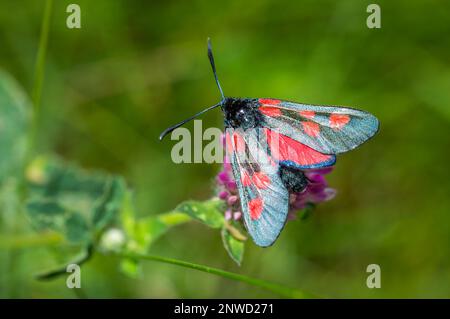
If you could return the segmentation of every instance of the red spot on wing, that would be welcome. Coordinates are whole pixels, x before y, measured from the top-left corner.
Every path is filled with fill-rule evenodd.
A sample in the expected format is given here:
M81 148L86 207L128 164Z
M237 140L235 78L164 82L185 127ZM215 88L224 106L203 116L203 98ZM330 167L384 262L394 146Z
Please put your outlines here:
M269 129L265 129L268 143L273 157L279 161L291 161L302 166L308 166L318 164L329 161L331 159L332 155L323 154L306 145L299 142L285 135L277 133Z
M237 152L244 152L245 150L245 142L241 135L239 133L235 132L233 134L234 143L234 147Z
M244 187L249 186L250 186L252 182L250 177L247 172L242 170L241 173L241 180L242 184Z
M275 107L271 107L261 106L263 107L259 107L259 109L263 114L267 116L276 117L282 115L282 113L280 109Z
M310 110L304 110L299 112L300 116L304 117L302 118L313 119L315 115L315 112Z
M350 116L345 114L339 114L334 113L329 116L330 127L333 128L340 130L350 121Z
M233 146L231 141L230 134L228 133L226 133L226 146L227 152L230 156L233 152Z
M281 102L281 100L276 99L272 99L262 98L258 100L261 105L269 105L276 106L280 104Z
M320 125L314 122L302 122L303 130L304 128L305 133L312 137L316 137L318 136L320 132Z
M254 220L255 220L259 219L263 210L263 200L260 198L256 198L251 200L248 202L248 207L251 219Z
M270 184L270 179L267 175L262 172L257 172L252 176L252 180L256 187L260 189L264 189L268 187Z

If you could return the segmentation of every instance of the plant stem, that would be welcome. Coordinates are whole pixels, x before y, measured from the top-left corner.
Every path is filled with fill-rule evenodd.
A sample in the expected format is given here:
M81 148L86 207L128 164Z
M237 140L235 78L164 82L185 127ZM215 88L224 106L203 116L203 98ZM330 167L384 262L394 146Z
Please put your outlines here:
M148 260L170 264L192 269L212 274L233 280L243 282L270 291L283 297L292 298L316 298L318 297L309 293L296 289L278 284L255 278L250 277L243 275L230 272L215 268L202 265L179 260L160 256L142 254L127 253L119 255L123 257L135 259Z
M41 27L40 37L37 56L35 64L34 81L32 92L32 98L34 109L33 119L29 144L29 149L33 148L35 143L36 135L38 131L38 125L40 118L41 104L41 100L42 90L45 72L45 64L47 49L50 24L53 0L46 0L45 5L44 14Z
M31 126L28 133L28 143L22 166L22 172L19 187L19 191L22 201L26 199L27 195L26 178L26 170L31 160L32 155L34 155L34 150L39 129L40 116L41 110L41 99L45 70L45 64L51 16L53 0L46 0L42 21L37 55L35 63L34 79L31 96L32 95L33 112L31 122Z
M246 241L247 239L247 237L241 233L238 229L233 226L227 221L226 220L224 225L225 227L234 238L240 241Z
M42 93L42 86L44 78L45 68L45 62L47 49L48 39L49 30L52 7L53 0L46 0L43 18L41 28L40 38L37 57L35 64L34 83L32 95L32 98L35 110L35 114L39 113L41 93Z
M60 276L64 274L67 274L67 265L72 264L76 264L79 266L83 265L85 263L90 260L93 255L94 251L94 248L92 244L89 244L80 254L80 255L75 258L70 262L53 270L47 271L47 272L36 275L36 279L41 280L50 280Z

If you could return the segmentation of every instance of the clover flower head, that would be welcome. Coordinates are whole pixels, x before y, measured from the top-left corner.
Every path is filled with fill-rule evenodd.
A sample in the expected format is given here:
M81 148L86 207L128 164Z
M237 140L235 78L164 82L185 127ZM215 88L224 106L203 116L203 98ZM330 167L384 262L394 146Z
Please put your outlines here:
M222 170L218 173L216 177L217 189L218 197L226 203L225 219L228 220L234 219L235 220L239 220L242 216L240 200L235 180L234 179L231 166L227 157L225 157L223 166Z
M302 192L290 194L289 219L295 219L296 217L295 213L300 210L307 208L308 205L313 205L313 206L322 202L328 201L334 198L336 194L336 190L329 187L324 175L328 174L333 170L332 166L326 168L305 170L305 176L308 180L307 186Z

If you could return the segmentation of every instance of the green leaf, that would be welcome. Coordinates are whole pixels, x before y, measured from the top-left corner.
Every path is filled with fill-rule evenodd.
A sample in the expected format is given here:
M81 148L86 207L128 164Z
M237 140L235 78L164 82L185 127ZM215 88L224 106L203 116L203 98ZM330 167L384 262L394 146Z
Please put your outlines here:
M28 212L33 223L39 228L49 228L63 233L68 240L73 243L80 243L87 242L95 238L99 238L98 233L114 222L116 217L124 206L126 187L124 180L119 177L103 173L86 171L56 158L42 156L37 158L27 167L26 176L29 183L31 200L27 207Z
M89 229L85 220L79 213L70 211L63 207L58 203L49 199L43 199L39 200L35 199L27 203L26 208L28 215L30 218L33 225L37 228L41 230L49 229L63 233L66 236L67 240L73 243L79 243L88 242L90 239Z
M133 193L129 190L128 190L124 193L124 197L122 209L120 213L120 221L124 230L128 235L133 234L136 220L135 219L135 210L133 202Z
M26 149L27 133L30 126L31 104L26 95L16 81L7 74L0 70L0 162L0 182L6 177L11 175L22 167Z
M143 246L147 247L151 244L158 238L166 232L169 228L169 226L157 217L149 217L136 222L136 228L137 240L141 242Z
M125 214L126 222L123 222L128 241L126 245L125 251L136 253L146 253L153 242L165 233L170 227L170 225L166 223L157 216L152 216L141 219L137 221L135 220L131 220L131 216ZM132 278L138 278L141 274L140 262L138 260L127 258L123 258L120 264L120 270L126 275Z
M232 236L230 232L224 227L223 227L221 231L221 233L223 244L227 252L232 259L240 266L243 259L244 249L244 242L239 240Z
M66 220L65 225L66 226L65 233L66 236L69 241L75 243L88 242L90 239L90 231L84 218L80 214L76 213L72 213Z
M125 182L120 178L113 178L110 183L108 183L106 191L100 201L95 206L93 210L93 214L92 218L94 226L97 230L101 230L113 221L123 205L126 189Z
M148 217L135 221L131 227L126 228L127 235L129 239L127 247L128 251L139 252L143 253L147 251L151 244L168 231L172 227L190 220L190 217L178 212L171 212L167 213Z
M26 171L26 175L29 182L33 197L47 197L56 198L65 205L72 207L79 211L84 211L93 209L95 202L107 192L110 186L111 175L103 174L96 172L89 172L59 159L54 157L40 156L31 162Z
M31 220L34 226L41 230L50 229L60 231L64 228L67 213L65 209L60 205L56 202L51 200L35 200L30 202L26 204L26 209Z
M220 228L224 225L225 221L223 211L223 202L217 199L213 199L211 200L202 202L198 201L188 201L183 203L178 206L175 210L176 211L182 212L203 223L213 228Z
M136 220L132 199L132 194L130 191L126 191L124 195L124 203L120 214L121 218L121 223L127 239L125 250L126 252L141 253L146 253L153 242L168 231L172 227L183 223L192 219L184 213L174 211L167 213L154 216L150 216ZM141 273L140 261L128 258L124 258L120 265L120 269L123 273L132 278L137 278Z
M70 210L80 212L97 226L103 226L109 222L123 203L123 196L126 189L125 183L122 178L108 174L85 170L54 157L40 156L31 162L26 171L26 175L31 191L31 198L49 198L58 202L61 206L70 208Z

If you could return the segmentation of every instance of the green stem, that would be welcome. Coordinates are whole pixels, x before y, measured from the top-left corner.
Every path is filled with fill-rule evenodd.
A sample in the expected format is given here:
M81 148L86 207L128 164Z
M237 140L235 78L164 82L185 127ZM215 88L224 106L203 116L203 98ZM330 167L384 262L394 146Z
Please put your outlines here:
M83 265L85 263L90 260L93 254L94 250L93 244L89 244L74 260L68 263L53 270L52 270L36 275L36 279L41 280L50 280L60 276L64 274L67 274L67 265L72 264L76 264L79 266Z
M240 241L246 241L247 239L247 237L240 232L237 228L233 226L227 221L225 221L224 226L234 238Z
M32 95L32 98L36 113L39 113L40 105L40 101L42 90L42 86L44 78L45 68L45 62L47 49L48 39L49 30L52 7L53 0L47 0L45 4L44 14L41 27L40 39L39 44L37 58L35 64L34 83Z
M38 125L40 118L41 104L41 100L42 90L45 72L45 64L47 49L50 24L53 0L46 0L43 19L42 21L40 37L37 56L35 64L34 81L32 92L32 98L34 109L33 121L32 126L31 132L29 149L32 149L35 143L36 135L38 131Z
M283 297L292 298L316 298L318 297L309 293L296 289L278 284L255 278L250 277L243 275L230 272L215 268L202 265L179 260L175 259L152 255L137 254L132 253L128 254L120 254L121 257L135 259L148 260L170 264L192 269L212 274L233 280L242 282L270 291Z
M28 135L28 143L22 166L22 174L18 188L22 201L27 198L27 192L25 171L30 162L35 150L34 150L39 129L40 116L41 110L41 99L45 70L45 64L51 16L53 0L46 0L42 21L37 55L35 63L34 80L32 91L33 115L32 114L31 126Z

